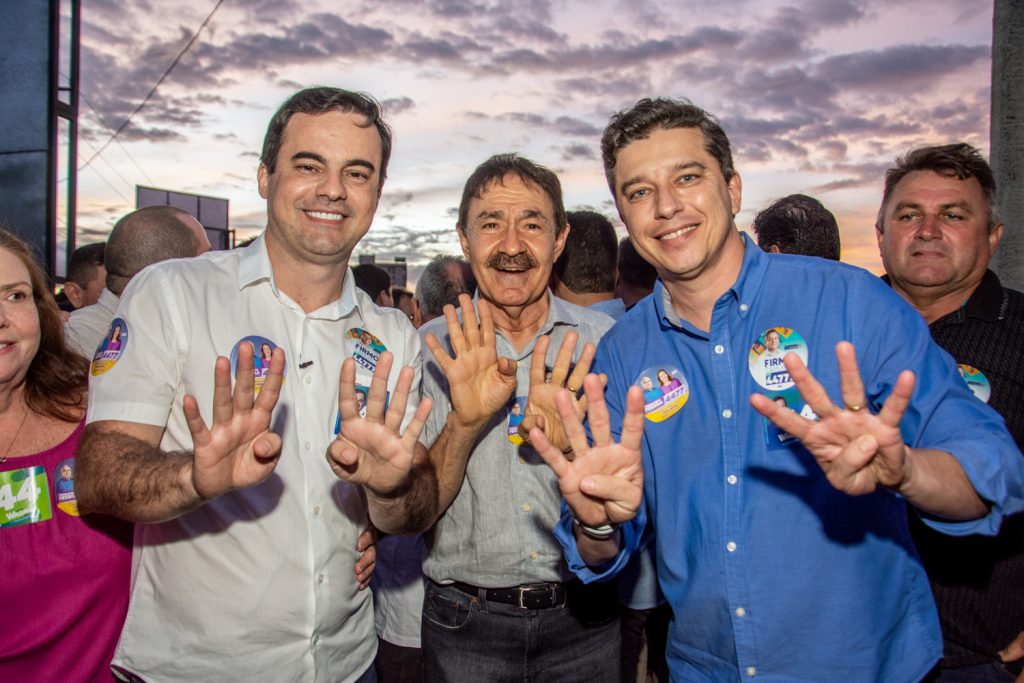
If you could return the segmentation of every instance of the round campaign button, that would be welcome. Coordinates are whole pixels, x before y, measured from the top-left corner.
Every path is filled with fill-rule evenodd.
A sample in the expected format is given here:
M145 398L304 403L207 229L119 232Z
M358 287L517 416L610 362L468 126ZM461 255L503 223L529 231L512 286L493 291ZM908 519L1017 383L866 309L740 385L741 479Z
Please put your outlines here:
M773 392L783 391L795 385L783 363L783 359L787 353L796 353L806 365L808 361L808 351L806 341L793 329L782 327L772 327L764 331L753 344L749 353L749 370L754 380L763 388Z
M685 378L679 369L670 365L656 365L644 369L634 383L642 389L644 397L644 413L646 418L653 422L662 422L678 412L687 402L689 395L689 389Z
M966 364L959 364L958 368L963 379L976 398L988 404L991 395L991 386L987 377L978 369Z
M101 342L94 355L90 368L91 376L98 376L113 368L121 357L127 348L129 338L127 322L120 318L115 318L112 322L107 334Z
M231 371L232 377L236 376L237 366L240 346L247 343L253 351L254 396L258 396L269 372L273 350L279 346L268 338L257 335L249 335L239 340L232 349L230 356ZM285 373L287 370L287 360L286 362Z

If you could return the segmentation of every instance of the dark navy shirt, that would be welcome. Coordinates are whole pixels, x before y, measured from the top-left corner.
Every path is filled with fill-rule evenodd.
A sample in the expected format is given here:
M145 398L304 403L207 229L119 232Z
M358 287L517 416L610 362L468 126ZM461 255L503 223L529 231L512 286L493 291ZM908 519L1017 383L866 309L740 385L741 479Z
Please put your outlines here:
M902 370L913 369L919 381L901 427L906 443L954 453L981 497L992 504L989 516L969 522L928 521L948 534L995 533L1002 514L1024 508L1024 466L1001 418L968 391L951 358L934 344L921 317L876 277L860 269L814 258L765 254L744 235L745 255L738 281L714 304L709 333L678 319L661 284L606 334L599 347L594 370L608 374L607 398L614 425L621 425L626 390L646 377L667 389L661 401L647 401L643 448L645 509L623 529L624 552L605 568L587 569L576 550L568 514L557 530L574 572L589 581L617 573L636 544L648 517L654 522L660 586L675 615L667 649L674 680L782 680L919 681L942 654L939 627L926 576L911 542L904 500L887 489L854 498L833 489L812 456L795 440L771 426L749 405L754 392L785 400L791 408L813 418L775 359L791 351L802 356L834 401L842 402L834 345L843 339L854 343L870 406L877 412ZM779 347L772 350L768 330L775 329Z

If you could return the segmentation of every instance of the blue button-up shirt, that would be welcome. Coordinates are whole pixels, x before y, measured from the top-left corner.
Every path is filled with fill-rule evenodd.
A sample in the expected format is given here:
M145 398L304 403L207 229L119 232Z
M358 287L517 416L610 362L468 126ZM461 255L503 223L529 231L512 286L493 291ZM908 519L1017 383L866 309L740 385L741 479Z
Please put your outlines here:
M594 369L608 374L607 398L614 426L621 423L627 389L645 377L666 379L644 393L649 413L661 421L646 420L643 447L646 510L624 529L624 553L597 574L579 560L567 515L558 531L572 568L587 581L619 571L649 516L658 542L658 581L675 614L667 651L674 680L797 680L916 681L925 675L942 654L939 627L928 583L909 536L905 501L887 489L856 498L834 490L813 458L798 442L765 421L748 403L752 392L784 397L792 409L813 417L774 360L790 350L801 354L834 401L842 402L834 345L843 339L854 343L870 406L877 412L904 368L917 373L917 387L901 428L907 444L953 452L981 497L993 504L989 516L969 522L928 521L949 534L994 533L1003 514L1023 507L1021 458L999 415L971 396L949 356L933 343L922 318L880 280L863 270L817 259L765 254L745 237L745 255L739 279L714 305L709 332L678 318L662 285L607 333L600 345ZM765 331L776 327L782 344L774 355L765 348Z

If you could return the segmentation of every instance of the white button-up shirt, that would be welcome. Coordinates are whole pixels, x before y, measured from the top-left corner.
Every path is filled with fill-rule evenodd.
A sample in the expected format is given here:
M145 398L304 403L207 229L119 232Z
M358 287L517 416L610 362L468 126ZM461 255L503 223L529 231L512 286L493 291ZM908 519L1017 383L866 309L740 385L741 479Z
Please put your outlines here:
M367 386L382 346L395 355L389 393L403 364L415 367L414 387L420 386L420 343L408 319L397 309L379 309L355 286L351 271L346 274L341 299L308 314L276 287L263 239L243 250L211 252L199 258L160 263L135 277L124 293L114 321L125 328L113 349L100 350L92 369L88 421L119 420L167 427L160 445L164 451L191 450L192 442L181 407L184 394L195 395L207 424L211 422L214 364L219 355L236 359L239 343L253 343L258 356L265 342L286 349L286 378L270 426L283 440L282 455L273 474L259 486L229 492L176 519L159 524L137 525L131 605L114 663L150 681L352 681L371 665L376 647L370 592L358 592L354 574L356 538L368 523L362 491L333 475L324 456L336 430L339 368L349 355L357 359L357 384ZM414 393L405 418L409 421L419 397Z
M96 303L76 310L71 313L64 327L66 341L69 347L87 358L91 359L109 329L120 298L105 287Z

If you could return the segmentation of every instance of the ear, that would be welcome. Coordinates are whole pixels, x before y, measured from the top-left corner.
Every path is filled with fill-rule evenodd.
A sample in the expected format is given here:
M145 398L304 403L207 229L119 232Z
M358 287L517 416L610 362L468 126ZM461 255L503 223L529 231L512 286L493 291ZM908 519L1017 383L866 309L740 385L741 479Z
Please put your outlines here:
M462 226L457 225L456 230L459 237L461 247L464 257L471 262L468 236Z
M261 197L262 198L266 199L268 195L268 189L270 172L265 164L261 163L259 166L257 175L258 183L258 190Z
M774 244L769 247L768 252L770 253L777 254L782 253L778 245Z
M567 222L560 233L555 238L552 263L558 260L564 248L570 230L570 226Z
M412 299L412 303L413 313L412 320L413 326L417 329L422 326L423 322L422 317L422 312L420 307L418 301L415 296Z
M80 308L83 302L84 294L81 287L76 283L72 281L67 281L64 286L63 290L69 301L76 309Z
M739 172L734 172L727 185L731 203L731 208L733 219L740 212L742 200L742 182Z
M990 231L988 240L989 240L990 257L994 255L998 247L1004 232L1004 223L999 223Z

